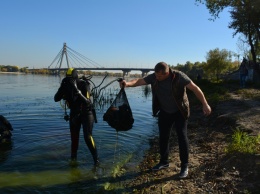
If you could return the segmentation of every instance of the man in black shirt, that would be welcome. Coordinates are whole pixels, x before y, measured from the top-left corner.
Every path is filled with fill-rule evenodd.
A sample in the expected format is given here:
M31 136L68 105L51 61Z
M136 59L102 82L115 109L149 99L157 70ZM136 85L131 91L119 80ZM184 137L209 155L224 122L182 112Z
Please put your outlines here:
M208 104L202 91L187 75L182 72L175 70L171 70L168 65L164 62L159 62L155 67L155 73L149 75L143 78L135 79L128 82L124 80L120 82L120 87L134 87L138 86L151 84L152 88L153 100L153 115L158 117L159 136L160 152L160 162L151 170L160 170L169 167L169 140L172 126L174 125L177 133L179 146L179 152L181 163L181 169L179 177L183 178L187 177L188 173L189 145L187 135L187 122L190 115L190 111L188 98L186 92L186 88L194 92L196 96L202 104L203 111L205 115L209 115L211 112L211 108Z

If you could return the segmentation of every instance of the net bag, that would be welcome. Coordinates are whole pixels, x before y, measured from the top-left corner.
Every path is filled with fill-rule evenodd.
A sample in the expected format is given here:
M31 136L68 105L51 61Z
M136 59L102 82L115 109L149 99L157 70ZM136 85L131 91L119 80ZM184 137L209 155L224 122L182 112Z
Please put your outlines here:
M132 114L132 113L124 88L122 88L119 92L114 100L106 112L103 116L103 120L107 122L112 128L116 129L116 131L126 131L132 128L134 121Z

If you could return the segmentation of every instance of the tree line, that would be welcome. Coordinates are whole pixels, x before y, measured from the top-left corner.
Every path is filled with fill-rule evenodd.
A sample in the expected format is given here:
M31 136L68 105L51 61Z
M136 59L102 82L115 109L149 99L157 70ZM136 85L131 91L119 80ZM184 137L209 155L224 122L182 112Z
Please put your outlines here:
M53 73L52 71L46 68L38 69L30 69L29 71L28 67L25 67L19 68L19 66L11 65L6 65L8 66L2 65L0 65L0 72L17 72L29 74L37 74L48 75L52 75ZM108 71L102 72L97 72L86 70L88 71L78 70L79 74L84 75L100 76L109 75L107 76L122 77L123 75L123 73L119 72L106 72ZM130 76L135 77L139 77L142 75L138 74L130 74ZM66 73L62 71L59 73L64 74Z
M235 71L239 69L240 63L238 60L232 61L233 54L232 52L225 49L219 50L221 49L218 48L211 50L207 53L206 58L206 62L198 62L192 63L188 61L184 64L178 64L175 66L170 66L173 68L181 71L186 73L187 75L193 79L201 79L218 80L225 75Z

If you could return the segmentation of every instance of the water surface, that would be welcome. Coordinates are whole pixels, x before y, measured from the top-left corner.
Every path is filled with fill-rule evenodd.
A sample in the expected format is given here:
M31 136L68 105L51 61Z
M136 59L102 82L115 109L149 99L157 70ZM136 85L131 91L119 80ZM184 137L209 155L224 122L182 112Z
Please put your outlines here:
M156 121L151 115L151 95L144 96L144 87L130 88L126 89L127 96L132 110L135 121L132 130L117 133L115 129L111 128L103 119L103 115L111 103L104 104L96 107L98 122L94 125L93 134L98 150L101 163L100 168L94 169L92 157L84 141L81 129L81 133L78 154L78 166L73 168L69 165L70 151L70 144L69 123L63 119L64 111L59 103L54 101L53 97L59 87L61 78L57 76L27 75L23 74L16 75L4 74L0 74L0 114L6 117L12 125L14 129L12 139L12 144L6 147L1 146L0 153L0 193L7 193L75 193L81 192L84 193L101 193L112 184L116 184L113 177L120 174L120 168L124 167L127 175L133 173L138 163L142 160L143 152L147 149L149 145L148 141L157 134ZM114 82L105 90L110 98L114 98L119 89L118 83ZM91 80L97 85L101 82L103 77L93 77ZM105 85L116 78L111 77L106 79L102 85Z

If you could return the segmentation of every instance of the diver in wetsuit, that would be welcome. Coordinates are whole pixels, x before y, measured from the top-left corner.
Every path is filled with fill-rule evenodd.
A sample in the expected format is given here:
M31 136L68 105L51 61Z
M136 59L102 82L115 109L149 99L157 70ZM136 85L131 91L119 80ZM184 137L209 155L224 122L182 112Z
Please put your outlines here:
M82 125L83 129L85 143L86 143L92 155L95 165L99 164L98 156L96 146L94 140L92 136L92 132L94 120L94 116L92 110L92 104L90 98L90 85L88 81L84 80L78 78L78 74L76 69L69 68L66 73L66 77L62 81L61 85L54 97L54 101L57 102L65 98L67 104L70 109L70 114L69 119L71 139L71 160L77 160L77 153L79 141L79 137L81 125Z
M0 115L0 144L5 143L9 143L11 142L11 138L12 134L11 132L13 129L11 124L10 123L4 116Z

